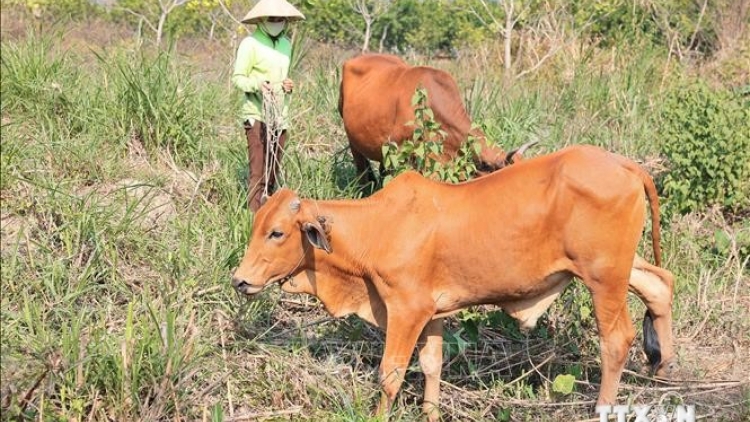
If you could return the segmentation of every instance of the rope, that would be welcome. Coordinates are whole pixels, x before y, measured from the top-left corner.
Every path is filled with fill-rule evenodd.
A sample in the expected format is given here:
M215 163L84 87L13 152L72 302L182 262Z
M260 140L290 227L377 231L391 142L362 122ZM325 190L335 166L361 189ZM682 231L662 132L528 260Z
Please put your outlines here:
M262 111L263 115L263 120L266 126L265 140L264 175L265 181L262 196L267 199L270 195L269 188L269 182L273 175L275 181L280 185L282 184L283 174L280 165L280 156L279 139L282 131L281 129L283 105L283 92L277 92L271 91L263 91Z

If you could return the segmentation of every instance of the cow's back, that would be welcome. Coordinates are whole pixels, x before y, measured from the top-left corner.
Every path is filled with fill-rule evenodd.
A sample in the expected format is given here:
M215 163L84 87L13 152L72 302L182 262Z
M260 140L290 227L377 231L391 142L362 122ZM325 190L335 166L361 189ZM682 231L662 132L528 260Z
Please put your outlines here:
M551 223L556 227L564 227L572 214L588 212L602 216L617 214L623 209L632 209L642 216L645 195L642 181L629 165L630 161L597 147L586 145L574 145L553 153L533 158L485 176L459 184L449 184L426 181L439 189L439 194L432 193L425 201L435 202L436 196L442 199L444 211L453 216L459 215L468 221L491 218L497 221L516 222L526 221L529 226L521 229L539 231L539 219L557 220Z

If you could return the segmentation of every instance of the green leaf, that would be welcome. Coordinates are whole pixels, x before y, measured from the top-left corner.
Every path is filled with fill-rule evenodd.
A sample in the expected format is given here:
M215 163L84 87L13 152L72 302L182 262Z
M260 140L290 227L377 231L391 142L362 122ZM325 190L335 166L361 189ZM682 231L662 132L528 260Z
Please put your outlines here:
M211 418L212 422L223 422L224 420L223 410L220 403L216 403L212 409L211 414Z
M565 395L572 393L574 386L575 376L568 374L560 374L555 377L552 387L553 391Z
M714 235L716 247L719 251L723 252L728 250L731 244L731 240L725 231L719 229L715 231Z
M591 315L591 311L589 307L585 305L581 305L580 308L581 318L584 320L588 319L590 316Z
M472 319L469 319L461 322L463 323L461 324L470 340L475 343L478 341L479 333L478 325L476 320Z
M511 409L509 408L502 408L497 412L496 416L496 420L502 422L510 421L511 419Z

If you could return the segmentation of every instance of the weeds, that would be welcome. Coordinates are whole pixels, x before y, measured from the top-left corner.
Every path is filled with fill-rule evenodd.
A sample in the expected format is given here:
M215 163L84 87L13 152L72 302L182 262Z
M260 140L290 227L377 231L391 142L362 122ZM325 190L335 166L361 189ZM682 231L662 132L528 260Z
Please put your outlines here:
M141 53L119 57L108 58L98 55L101 66L113 83L108 97L112 100L104 111L121 133L143 144L147 151L154 152L159 148L165 148L177 154L178 159L185 159L200 156L201 148L200 140L210 136L201 132L208 129L208 116L204 115L199 99L186 72L172 66L168 53L161 53L152 59Z

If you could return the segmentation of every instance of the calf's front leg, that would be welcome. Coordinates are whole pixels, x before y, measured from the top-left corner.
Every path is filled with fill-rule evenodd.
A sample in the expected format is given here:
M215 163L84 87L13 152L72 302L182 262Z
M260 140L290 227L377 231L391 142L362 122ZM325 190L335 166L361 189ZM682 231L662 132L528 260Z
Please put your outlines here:
M384 352L379 371L380 384L382 391L380 403L375 414L382 414L389 411L403 382L406 369L417 342L418 337L433 314L413 311L400 313L393 312L389 309L387 320L387 326Z

